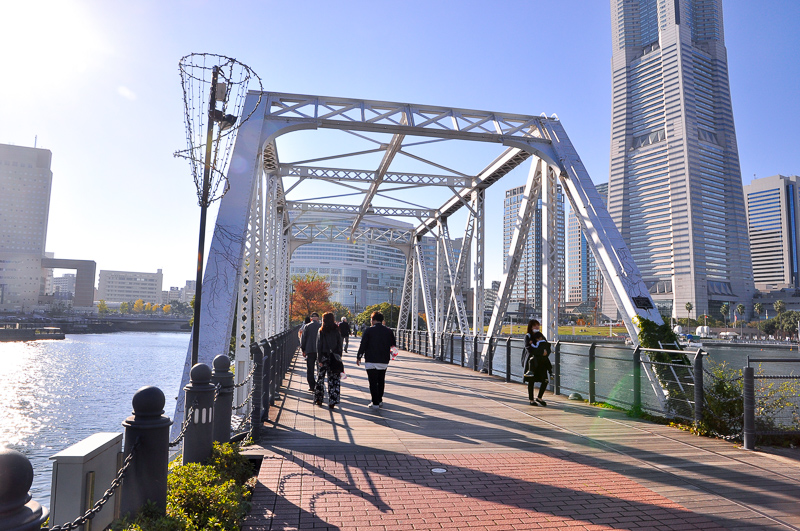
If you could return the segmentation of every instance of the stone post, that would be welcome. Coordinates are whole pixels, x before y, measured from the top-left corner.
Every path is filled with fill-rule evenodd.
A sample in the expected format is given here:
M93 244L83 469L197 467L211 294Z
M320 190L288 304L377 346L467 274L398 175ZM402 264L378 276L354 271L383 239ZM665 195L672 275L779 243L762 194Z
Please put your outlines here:
M704 385L703 362L703 351L699 348L693 360L694 386L694 419L695 423L702 423L704 416Z
M229 442L231 433L231 421L233 400L234 382L234 376L230 369L230 358L226 355L217 355L212 362L213 367L211 381L212 385L220 385L220 389L214 402L213 411L213 440L222 443Z
M744 450L755 450L755 404L754 381L754 368L748 366L743 369L743 440Z
M127 457L133 450L134 445L138 442L133 458L120 487L120 514L130 513L133 517L150 499L164 514L166 510L168 464L169 458L169 435L172 422L164 413L165 395L158 387L149 386L139 389L132 398L133 415L123 420L124 434L124 456Z
M183 464L194 463L204 463L211 455L213 443L213 411L215 387L211 384L212 370L207 364L198 363L191 368L190 375L190 383L184 387L186 415L192 415L185 433L183 444Z
M0 448L0 531L32 531L40 529L49 516L49 511L37 502L32 500L29 491L33 481L33 468L27 457L18 451L6 448Z

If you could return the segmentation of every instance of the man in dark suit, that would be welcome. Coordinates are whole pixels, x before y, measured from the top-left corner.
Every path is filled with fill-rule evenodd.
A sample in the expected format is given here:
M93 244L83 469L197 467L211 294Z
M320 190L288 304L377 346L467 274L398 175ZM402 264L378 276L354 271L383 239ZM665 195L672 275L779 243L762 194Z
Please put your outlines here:
M338 326L340 333L343 339L344 345L344 352L348 352L349 341L349 337L351 332L351 329L347 321L346 317L342 317L341 321Z
M311 322L305 325L302 330L301 343L300 345L302 353L307 363L307 379L309 387L309 391L313 392L316 385L315 369L317 360L317 337L321 324L319 320L319 315L316 311L311 314Z
M384 317L381 312L376 311L371 314L372 326L364 331L357 355L357 365L360 366L362 357L365 357L365 368L367 372L372 400L369 407L376 409L382 406L382 400L384 392L386 371L391 358L391 348L396 345L395 335L391 329L383 325Z

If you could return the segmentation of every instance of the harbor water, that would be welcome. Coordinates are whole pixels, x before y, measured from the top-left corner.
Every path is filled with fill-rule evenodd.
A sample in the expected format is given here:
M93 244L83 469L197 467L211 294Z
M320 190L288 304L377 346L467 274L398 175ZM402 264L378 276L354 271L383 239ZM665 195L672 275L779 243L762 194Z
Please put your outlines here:
M167 397L166 414L172 417L189 339L189 333L150 333L124 332L108 334L68 335L66 339L0 343L0 405L0 445L18 450L28 456L34 466L34 482L31 490L32 498L44 505L49 506L52 469L50 456L96 432L122 432L121 422L131 414L131 398L139 388L151 385L161 388Z

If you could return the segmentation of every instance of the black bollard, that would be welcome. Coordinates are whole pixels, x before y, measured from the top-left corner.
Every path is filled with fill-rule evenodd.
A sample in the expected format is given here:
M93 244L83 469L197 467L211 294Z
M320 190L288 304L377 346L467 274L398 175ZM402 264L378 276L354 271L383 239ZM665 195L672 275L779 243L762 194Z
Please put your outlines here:
M15 450L0 447L0 531L32 531L40 529L49 516L49 511L37 502L32 500L29 491L33 481L33 469L31 463L25 455Z
M230 358L226 355L219 355L213 359L213 367L211 381L214 386L219 385L220 387L214 402L213 421L213 440L221 443L230 442L234 383L234 376L230 369Z
M157 387L150 386L139 389L132 398L133 414L122 423L124 430L124 454L126 458L133 450L133 446L137 444L133 458L120 487L120 511L122 515L129 513L134 516L150 499L164 514L166 509L168 464L169 458L169 434L172 421L164 414L165 397L163 392Z
M211 455L213 443L213 407L215 386L211 384L212 371L206 364L198 363L191 368L190 375L190 383L184 387L185 394L186 416L184 421L188 423L183 443L183 464L194 463L204 463ZM191 418L187 415L191 414Z

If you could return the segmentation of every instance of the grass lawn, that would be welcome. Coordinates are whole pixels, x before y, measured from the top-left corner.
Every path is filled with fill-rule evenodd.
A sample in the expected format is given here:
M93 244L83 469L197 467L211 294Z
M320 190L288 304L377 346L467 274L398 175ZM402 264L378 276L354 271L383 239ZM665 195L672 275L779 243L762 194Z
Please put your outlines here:
M602 327L586 326L560 326L558 330L559 335L574 335L578 336L582 335L589 336L609 336L609 326ZM500 336L508 336L509 334L518 335L525 335L527 328L525 325L514 325L512 333L510 325L505 325L501 327ZM618 335L623 334L627 334L627 329L623 326L612 327L612 332ZM484 331L488 331L488 326Z

